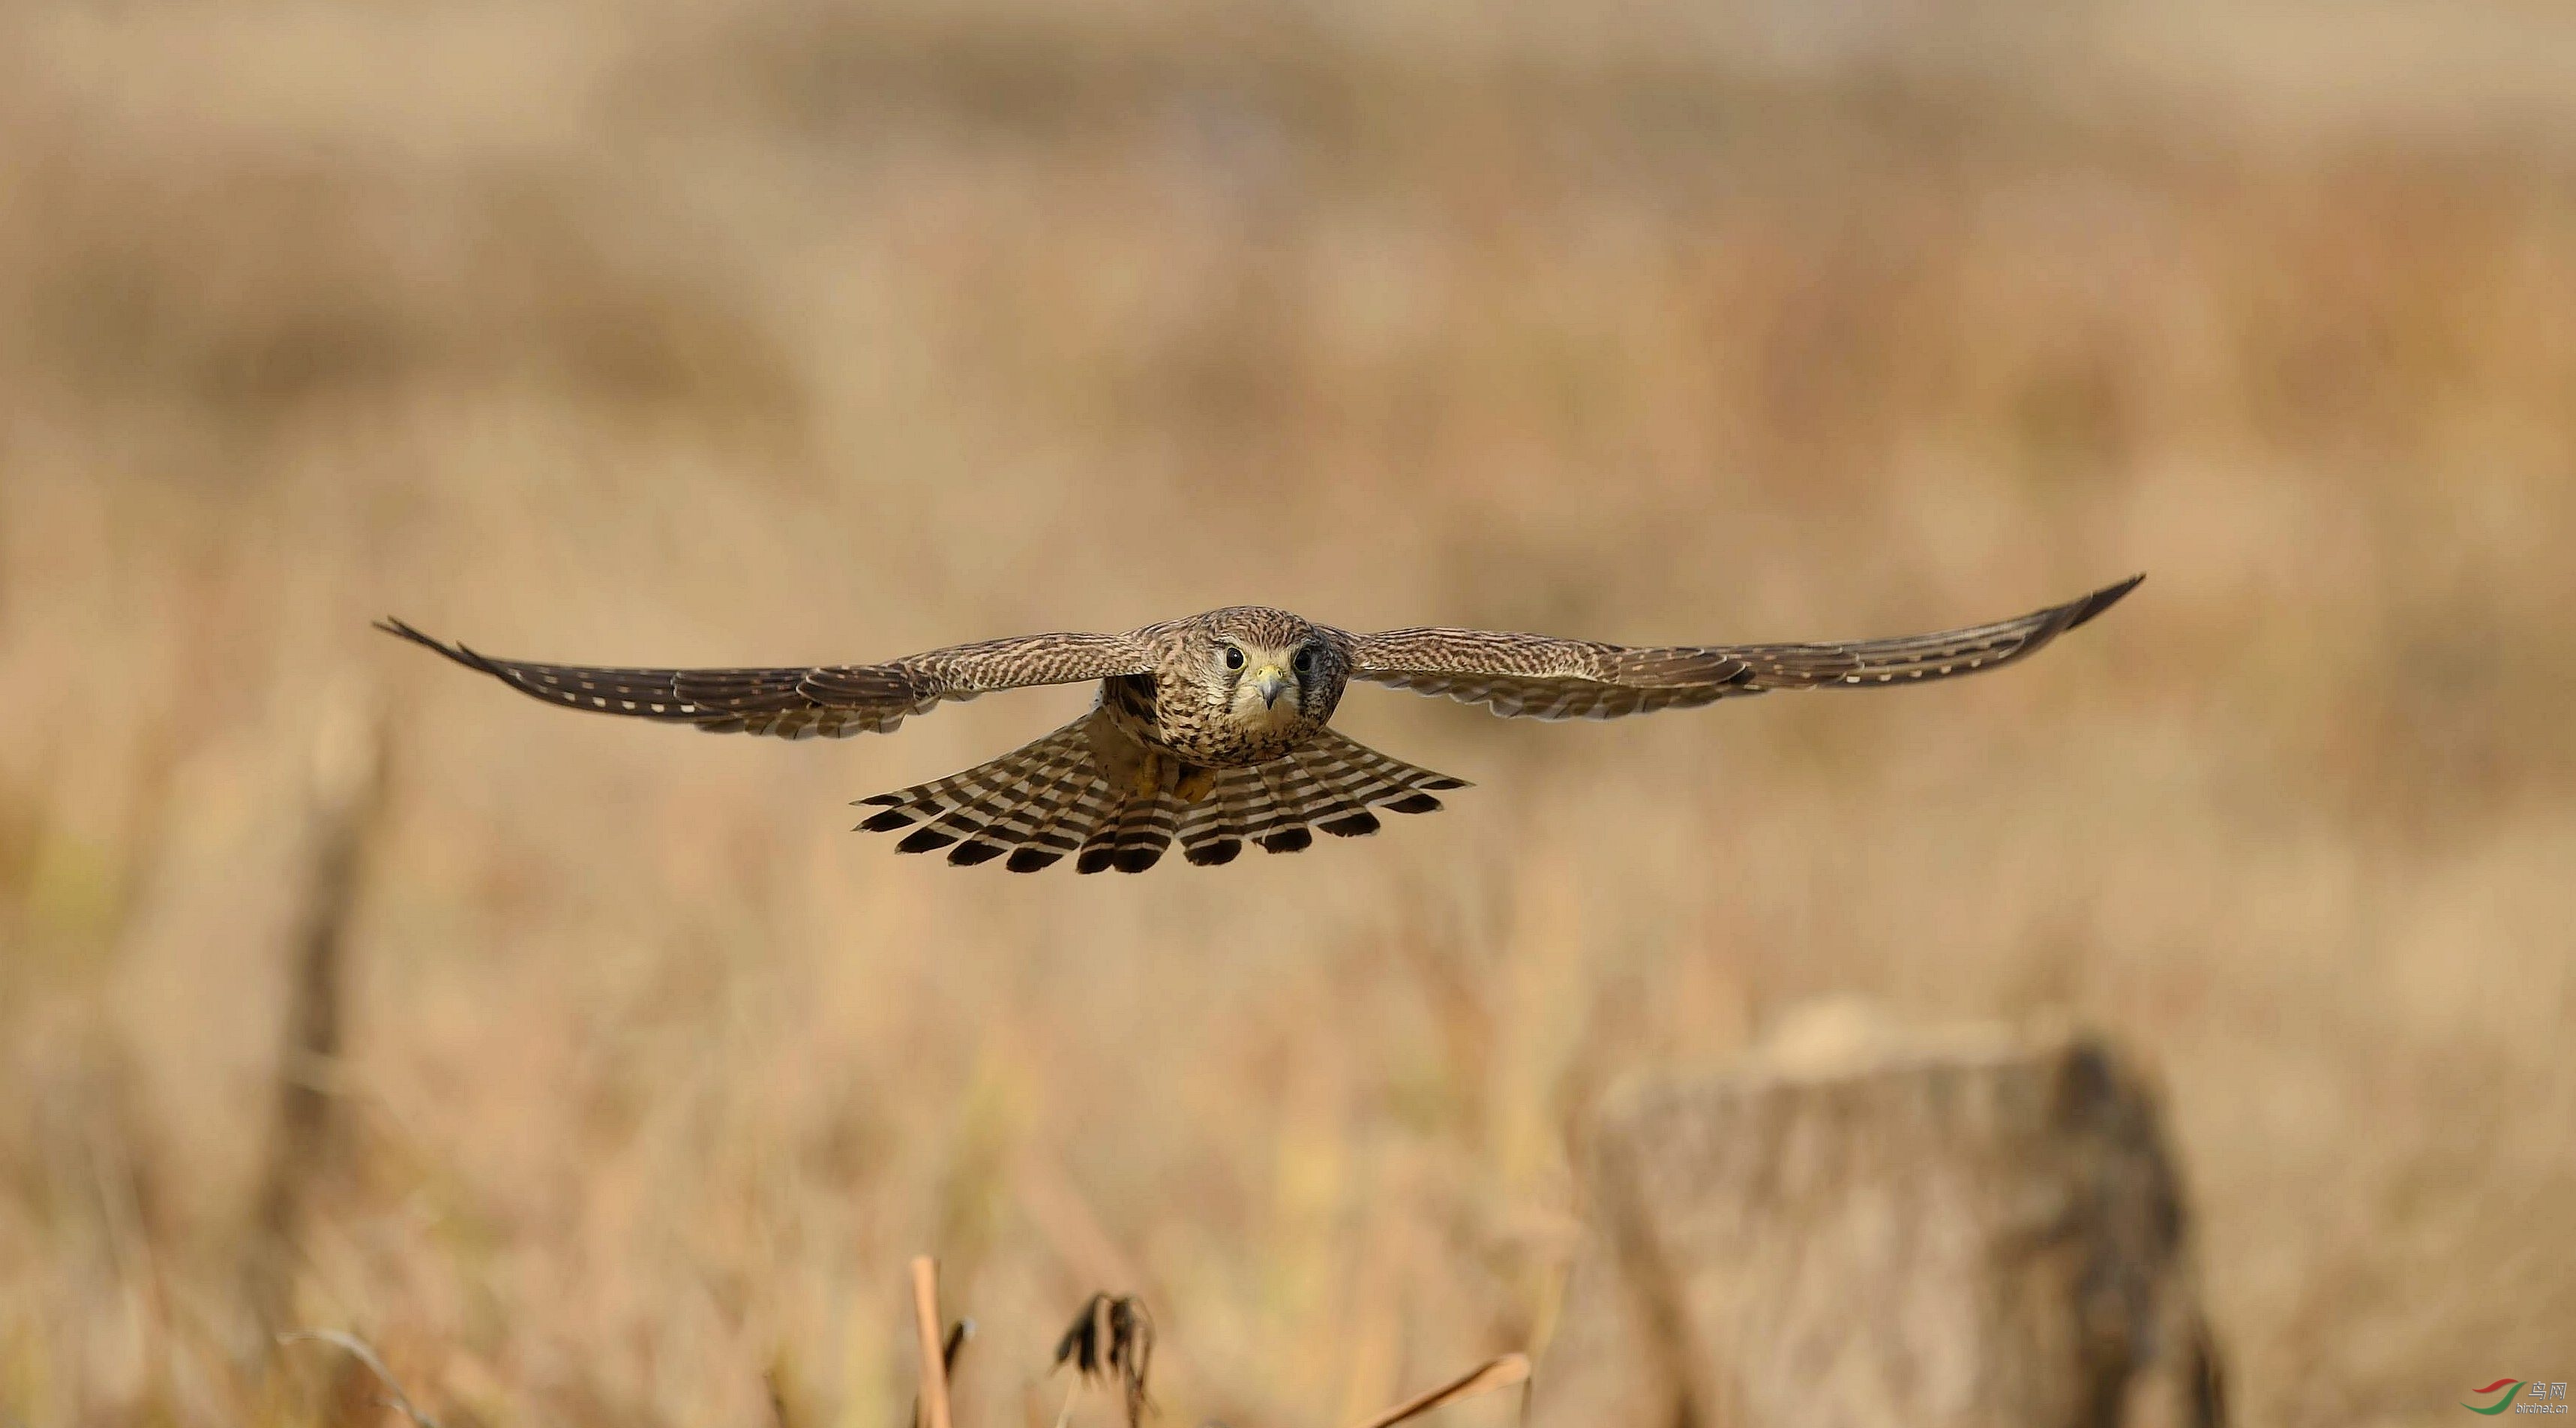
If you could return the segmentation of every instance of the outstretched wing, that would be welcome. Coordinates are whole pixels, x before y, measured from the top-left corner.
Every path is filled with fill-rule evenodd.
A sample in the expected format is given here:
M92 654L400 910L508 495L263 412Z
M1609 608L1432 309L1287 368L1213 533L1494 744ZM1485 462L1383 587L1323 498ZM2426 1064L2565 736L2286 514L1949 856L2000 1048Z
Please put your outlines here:
M1789 688L1874 686L1948 677L1994 668L2031 654L2059 634L2094 618L2142 581L2142 574L2066 603L1995 623L1914 636L1843 643L1636 647L1501 632L1426 627L1353 636L1354 678L1490 706L1497 715L1548 719L1605 718L1708 704L1720 698Z
M501 680L531 696L576 709L692 724L711 732L744 732L794 738L892 731L906 716L927 711L942 700L964 700L999 689L1084 681L1148 671L1146 654L1126 635L1065 633L1018 636L950 647L874 665L723 669L666 669L565 666L496 659L430 637L397 619L376 626Z

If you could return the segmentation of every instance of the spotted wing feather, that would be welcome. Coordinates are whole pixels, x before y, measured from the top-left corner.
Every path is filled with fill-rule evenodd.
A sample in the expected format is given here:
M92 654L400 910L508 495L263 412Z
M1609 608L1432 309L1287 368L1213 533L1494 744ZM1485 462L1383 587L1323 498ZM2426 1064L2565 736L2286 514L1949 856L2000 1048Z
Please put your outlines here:
M1792 688L1874 686L1964 675L2017 661L2110 607L2144 579L2140 575L2069 602L2016 618L1928 634L1858 642L1661 647L1631 647L1514 633L1440 628L1409 629L1353 636L1353 678L1489 706L1499 716L1549 719L1606 718L1707 704L1721 698Z
M576 709L694 725L709 732L743 732L793 738L893 731L907 716L998 689L1092 680L1147 671L1150 660L1130 636L1068 633L1019 636L954 646L875 665L718 669L672 669L569 666L499 659L433 638L396 619L377 626L548 702Z

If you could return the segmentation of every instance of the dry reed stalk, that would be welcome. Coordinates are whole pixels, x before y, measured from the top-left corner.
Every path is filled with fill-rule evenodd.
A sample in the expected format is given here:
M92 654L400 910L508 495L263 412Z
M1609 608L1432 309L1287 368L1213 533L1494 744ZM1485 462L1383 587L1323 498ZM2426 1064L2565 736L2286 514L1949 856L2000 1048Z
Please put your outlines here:
M914 1257L910 1265L917 1336L920 1350L922 1417L926 1428L952 1428L947 1378L947 1356L943 1346L938 1307L938 1275L936 1259L926 1255Z
M291 1318L294 1258L311 1186L329 1164L334 1134L332 1071L343 1057L348 926L357 897L366 846L376 825L384 781L384 739L379 712L362 692L343 689L328 699L314 745L307 795L312 863L277 1068L274 1137L258 1197L257 1221L240 1265L242 1296L263 1330L273 1334Z
M1525 1354L1511 1353L1493 1359L1461 1377L1387 1410L1358 1428L1386 1428L1422 1416L1448 1404L1526 1382L1530 1373L1530 1364Z
M790 1406L786 1388L777 1365L773 1363L762 1375L763 1387L771 1410L772 1420L777 1428L799 1428L804 1416ZM918 1428L916 1411L914 1423Z

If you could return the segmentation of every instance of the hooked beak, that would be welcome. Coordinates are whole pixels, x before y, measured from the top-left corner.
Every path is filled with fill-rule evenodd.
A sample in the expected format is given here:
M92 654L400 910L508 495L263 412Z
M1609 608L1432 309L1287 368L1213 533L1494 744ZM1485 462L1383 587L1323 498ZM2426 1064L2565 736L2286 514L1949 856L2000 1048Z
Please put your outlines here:
M1290 686L1290 682L1284 670L1275 665L1268 665L1259 670L1254 679L1254 688L1261 696L1266 708L1275 706L1276 701Z

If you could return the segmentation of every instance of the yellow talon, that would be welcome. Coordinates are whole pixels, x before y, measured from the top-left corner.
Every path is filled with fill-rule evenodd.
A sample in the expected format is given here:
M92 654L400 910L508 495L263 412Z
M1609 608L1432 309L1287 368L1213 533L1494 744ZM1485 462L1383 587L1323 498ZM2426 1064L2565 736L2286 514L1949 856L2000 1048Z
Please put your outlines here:
M1162 756L1154 752L1147 752L1139 762L1134 777L1134 792L1138 798L1153 798L1160 788L1164 763Z
M1217 769L1196 767L1191 769L1180 778L1175 787L1175 794L1183 803L1194 804L1203 800L1212 792L1218 778Z

